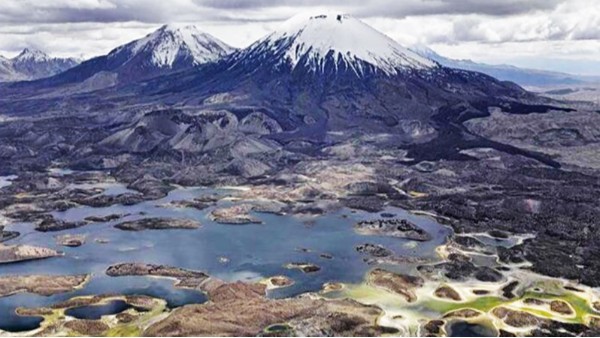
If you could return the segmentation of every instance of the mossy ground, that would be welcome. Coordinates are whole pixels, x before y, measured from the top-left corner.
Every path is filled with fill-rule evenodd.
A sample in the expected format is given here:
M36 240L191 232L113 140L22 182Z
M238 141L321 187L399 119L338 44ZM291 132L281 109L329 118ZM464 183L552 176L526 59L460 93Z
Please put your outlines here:
M141 336L142 331L141 330L138 325L120 325L112 328L108 330L105 334L106 336L111 337L130 337Z
M344 291L328 293L327 297L336 298L348 297L364 303L377 305L383 308L389 315L402 314L409 318L413 318L415 327L424 319L434 319L443 317L447 313L462 309L472 309L481 311L491 324L493 320L491 312L495 307L504 306L515 310L527 312L539 317L569 323L588 324L591 316L600 316L600 312L596 311L586 298L584 293L573 292L565 289L558 283L545 284L532 286L519 297L509 299L494 295L489 295L474 297L461 302L441 299L433 296L428 290L433 288L426 286L419 294L419 300L414 303L407 303L403 297L364 283L357 285L350 285ZM554 300L560 300L568 303L573 310L574 314L563 314L550 311L549 303ZM545 301L545 306L531 306L522 301L527 298L531 298ZM414 327L407 329L413 331ZM452 286L457 288L457 284Z
M444 313L460 309L467 308L475 309L484 312L489 312L494 308L500 306L508 306L522 311L526 311L540 317L550 319L566 322L585 324L586 318L590 315L600 315L600 314L592 308L587 300L580 296L572 292L566 291L559 295L540 292L527 291L520 297L512 299L506 299L501 297L485 296L466 302L448 302L441 300L431 300L423 302L423 305L432 310ZM537 308L528 306L523 306L521 301L527 298L531 298L548 301L559 300L567 302L575 310L575 316L567 316Z

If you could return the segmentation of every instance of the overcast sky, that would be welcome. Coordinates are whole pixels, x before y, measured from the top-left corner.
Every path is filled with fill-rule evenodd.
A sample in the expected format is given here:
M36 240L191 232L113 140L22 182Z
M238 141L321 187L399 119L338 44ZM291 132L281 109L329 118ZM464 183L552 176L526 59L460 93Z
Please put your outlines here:
M0 0L0 55L12 57L25 47L34 47L56 56L74 56L87 58L106 53L117 46L145 35L165 23L192 23L235 47L245 47L278 26L284 20L300 12L327 10L337 10L354 15L405 45L424 44L445 56L491 63L502 63L583 74L600 75L600 0L330 0L50 0L46 1L28 0Z

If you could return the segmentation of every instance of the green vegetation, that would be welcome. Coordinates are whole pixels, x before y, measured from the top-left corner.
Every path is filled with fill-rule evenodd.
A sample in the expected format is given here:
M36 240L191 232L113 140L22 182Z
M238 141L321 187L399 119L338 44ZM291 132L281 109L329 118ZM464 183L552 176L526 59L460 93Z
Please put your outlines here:
M459 303L440 300L428 300L420 303L429 309L443 314L460 309L469 308L487 312L498 306L503 305L511 306L543 318L558 320L563 322L580 323L585 323L588 315L600 315L599 311L595 311L586 299L572 292L565 291L561 294L528 291L521 297L509 300L499 297L488 296L480 297L471 301ZM520 301L528 298L532 298L546 301L561 300L569 303L575 312L575 317L564 316L538 308L532 307L526 307L516 304Z
M110 329L105 333L105 335L110 337L125 336L130 337L141 336L141 332L140 328L136 325L126 325L122 326L117 326Z
M556 300L562 300L570 304L575 312L575 317L569 320L578 323L584 323L588 315L600 315L600 312L594 310L588 300L578 295L573 292L565 292L560 295L548 293L542 293L530 291L524 294L522 298L535 298L549 301ZM554 318L557 316L550 315L549 319L550 318Z
M487 296L479 297L473 300L466 302L456 303L458 302L449 302L441 300L429 300L422 303L425 307L430 309L444 314L453 311L466 308L469 308L481 311L482 312L487 312L496 307L503 304L507 303L507 300L499 297Z
M381 307L388 313L399 313L408 315L412 313L423 313L422 319L428 318L432 319L442 317L448 313L463 309L474 309L486 314L486 318L490 319L491 312L495 307L504 306L514 310L526 312L541 318L570 323L589 325L592 316L600 317L600 312L594 309L590 300L586 299L586 294L564 289L561 281L545 281L533 284L522 296L511 299L493 295L486 295L459 302L440 299L426 293L421 292L416 303L408 303L401 297L387 291L370 286L366 283L348 286L344 291L327 294L332 298L340 298L347 297L368 304L375 304ZM550 303L555 300L567 303L575 313L569 314L559 313L551 310ZM540 300L544 302L538 306L522 302L528 298Z

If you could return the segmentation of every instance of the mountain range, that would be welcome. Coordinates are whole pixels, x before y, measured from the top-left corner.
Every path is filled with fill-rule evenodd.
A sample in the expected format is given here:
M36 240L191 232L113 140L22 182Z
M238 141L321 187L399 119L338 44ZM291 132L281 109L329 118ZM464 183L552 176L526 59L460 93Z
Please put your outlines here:
M470 133L461 123L471 118L489 116L488 107L502 105L508 112L519 113L548 110L547 101L528 92L513 83L498 80L485 74L446 67L408 49L354 17L345 14L327 13L312 16L300 15L288 20L278 29L244 49L235 50L190 26L164 26L155 32L55 76L37 81L10 84L0 87L0 111L6 115L87 116L91 113L101 113L102 122L94 121L98 136L88 130L84 139L93 143L78 144L76 148L92 147L92 153L114 156L124 153L194 154L229 146L251 131L260 135L262 140L311 151L328 143L332 132L349 137L355 133L391 133L395 145L406 148L412 162L437 158L464 159L469 157L461 151L466 148L486 146L525 155L554 166L555 162L546 156L500 144ZM201 111L201 115L180 115L176 110ZM229 150L219 160L232 161L236 156ZM253 174L267 170L274 165L263 163ZM85 156L70 154L72 160L81 161ZM153 113L158 107L176 109ZM108 123L112 128L99 127Z
M144 37L113 49L108 54L90 59L67 71L39 82L38 84L46 87L80 83L85 85L86 90L95 90L99 88L141 80L166 73L191 68L209 62L213 62L235 50L223 42L191 25L170 25L163 26L154 32Z
M424 57L437 62L447 67L479 72L492 76L500 80L511 81L523 86L540 86L563 85L574 85L587 83L595 79L565 73L523 68L516 67L511 65L493 65L475 62L470 60L458 60L442 56L426 46L419 45L417 46L412 46L411 50Z
M15 57L11 59L0 56L0 82L23 81L30 80L34 80L51 76L61 73L79 64L79 60L72 58L55 58L51 57L39 50L29 48L25 48L22 52Z
M211 35L203 32L193 25L168 24L142 38L118 47L106 55L93 58L84 62L78 68L79 60L72 58L51 58L39 50L27 49L11 60L0 56L0 82L10 82L46 78L71 70L67 73L44 83L52 85L87 82L82 85L86 91L114 85L119 81L124 83L141 80L176 70L180 70L219 60L237 50ZM598 78L586 77L564 73L516 67L511 65L493 65L467 60L452 59L441 55L425 45L416 45L404 48L398 53L398 44L385 35L385 42L375 40L363 39L366 45L356 46L352 31L365 23L357 21L357 27L350 28L344 27L348 34L341 34L340 44L346 44L347 49L360 47L352 57L342 54L343 63L348 65L352 58L367 60L374 64L384 64L388 62L405 62L410 59L416 60L424 66L434 61L446 67L483 73L504 81L511 81L522 86L535 87L545 87L575 85L597 82ZM302 37L310 39L310 35L326 34L331 39L340 37L332 28L341 28L333 26L323 30L317 25L313 25L310 31L304 32ZM302 54L307 45L300 42L289 56L295 64L300 61L297 56ZM290 20L282 26L277 34L286 35L286 29L292 29L299 21ZM311 46L313 56L329 46L325 45ZM396 46L386 51L372 50L373 46ZM384 55L382 59L372 59L374 54ZM347 19L349 15L340 14L342 20ZM312 64L314 69L325 65ZM305 63L318 62L309 58ZM365 70L357 68L358 73Z

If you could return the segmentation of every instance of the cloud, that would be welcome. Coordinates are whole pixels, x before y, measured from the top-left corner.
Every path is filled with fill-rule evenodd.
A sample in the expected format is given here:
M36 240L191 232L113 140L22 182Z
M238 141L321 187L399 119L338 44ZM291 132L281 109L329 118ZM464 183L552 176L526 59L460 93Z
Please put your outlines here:
M87 58L106 53L117 46L141 37L156 29L157 25L134 23L114 23L110 25L102 25L95 23L70 23L66 24L45 24L33 27L21 26L0 27L0 50L0 55L11 57L19 53L23 48L34 47L55 56L70 56Z
M172 0L168 1L156 0L63 0L45 1L23 0L1 0L0 5L0 23L48 23L71 22L116 22L137 21L151 23L170 21L184 17L189 18L193 17L213 20L235 18L241 21L250 21L257 20L265 10L288 8L288 9L330 7L346 11L361 17L385 17L400 18L408 16L421 16L447 14L478 14L496 16L505 16L552 9L565 0L405 0L401 1L391 0L347 0L343 2L336 0Z
M480 14L504 16L530 12L537 10L546 10L555 8L562 0L431 0L404 0L400 1L378 0L365 1L361 0L345 0L342 7L351 8L353 14L363 16L404 17L414 15L422 16L444 14ZM272 7L301 7L332 6L339 7L341 2L334 0L195 0L194 2L201 6L219 9L229 9L233 10L246 9L262 9Z
M504 17L496 16L492 17L480 14L432 15L423 17L411 16L404 18L381 18L365 19L379 29L387 32L400 41L417 42L425 44L435 43L458 44L469 42L477 42L483 44L492 44L514 42L559 41L594 40L600 39L600 3L596 6L589 7L589 3L584 0L573 0L560 4L553 10L514 15Z
M401 17L412 16L443 15L454 15L459 14L466 15L475 14L493 16L507 16L528 13L535 11L550 10L554 8L563 1L559 0L487 0L483 1L475 0L423 0L421 1L398 1L393 4L387 4L383 1L379 1L381 6L369 6L362 10L361 14L368 16Z
M1 0L0 5L0 23L59 23L92 22L102 23L136 21L150 23L162 22L184 16L203 14L202 9L189 0L174 0L168 1L146 0L61 0L48 2L28 0Z

